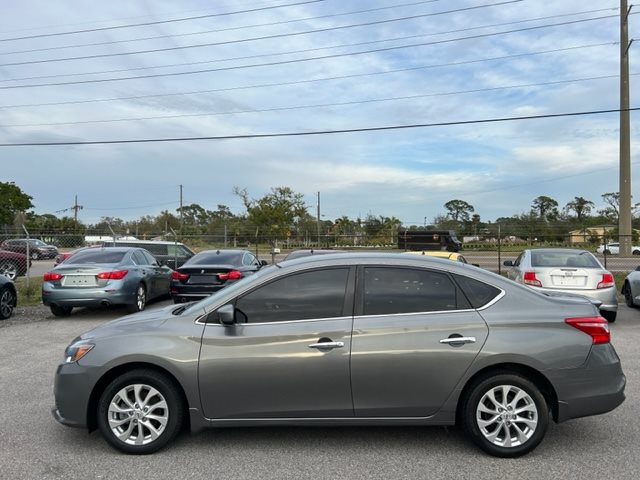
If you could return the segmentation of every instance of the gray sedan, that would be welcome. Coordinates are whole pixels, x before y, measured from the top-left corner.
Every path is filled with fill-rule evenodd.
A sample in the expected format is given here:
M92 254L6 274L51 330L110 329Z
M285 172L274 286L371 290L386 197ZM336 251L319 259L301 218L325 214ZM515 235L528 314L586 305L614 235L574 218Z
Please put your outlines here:
M78 252L43 276L42 293L42 302L49 307L55 316L68 316L74 307L89 307L119 305L126 305L129 312L134 313L144 309L148 300L169 295L169 287L172 270L165 266L161 266L149 252L140 248L116 247L86 249Z
M201 301L130 316L103 325L75 339L67 348L55 376L55 419L66 425L99 430L110 444L125 453L148 454L168 444L184 427L195 431L207 427L302 425L460 425L478 447L495 456L514 457L532 451L542 440L550 422L609 412L624 401L625 379L617 353L610 342L609 325L586 298L547 296L471 265L419 256L346 253L308 257L268 266Z
M614 322L618 311L617 292L614 277L598 260L592 253L584 250L556 248L525 249L514 262L505 260L504 265L510 267L507 273L509 278L539 291L551 294L568 294L584 296L593 300L599 305L601 315L610 322Z

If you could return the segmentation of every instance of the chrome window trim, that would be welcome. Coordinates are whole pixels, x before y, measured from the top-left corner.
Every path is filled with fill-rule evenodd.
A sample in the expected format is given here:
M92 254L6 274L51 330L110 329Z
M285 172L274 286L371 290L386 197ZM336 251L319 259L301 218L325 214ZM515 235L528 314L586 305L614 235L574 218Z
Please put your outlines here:
M350 316L330 317L325 317L309 319L296 320L292 320L272 322L241 323L237 323L233 325L239 325L244 327L251 326L278 325L298 323L306 323L324 321L331 320L329 321L344 320L352 319L355 317L348 315ZM227 328L226 326L216 323L207 323L200 320L206 317L210 312L199 317L194 323L207 326L217 326ZM213 308L212 312L216 310Z

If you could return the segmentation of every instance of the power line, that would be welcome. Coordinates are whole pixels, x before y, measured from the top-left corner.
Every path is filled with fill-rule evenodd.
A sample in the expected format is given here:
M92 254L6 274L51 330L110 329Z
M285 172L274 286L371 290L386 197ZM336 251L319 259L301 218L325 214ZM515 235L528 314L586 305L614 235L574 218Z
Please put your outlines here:
M109 45L170 38L174 38L223 32L241 30L260 27L283 25L299 22L345 16L399 8L409 6L413 6L437 2L442 0L423 0L416 2L391 5L382 7L372 8L341 13L323 15L273 22L248 25L201 31L176 34L170 34L120 40L115 40L91 43L68 45L57 46L35 49L23 50L8 52L0 52L0 55L7 55L59 50L63 49L88 47ZM591 13L612 10L617 10L617 8L608 8L606 9L593 10L585 13Z
M328 77L323 77L285 82L265 83L213 89L153 94L95 99L31 104L20 104L0 106L2 109L41 107L93 103L126 100L134 100L172 96L192 95L250 89L296 85L310 83L339 80L377 75L381 75L426 69L465 65L477 63L501 60L568 51L579 49L615 45L619 43L614 41L605 43L582 45L532 52L526 52L494 57L438 64L423 65L387 70Z
M199 19L226 16L240 14L269 10L286 7L303 5L321 2L325 0L307 0L295 3L261 7L250 9L212 14L186 17L174 19L145 22L141 23L120 25L79 30L26 36L0 39L0 42L23 40L50 37L61 36L110 30L171 23L195 20Z
M408 16L382 20L330 27L290 33L286 33L215 42L177 46L128 52L109 53L71 57L25 61L0 64L0 67L15 66L81 60L136 55L140 54L155 53L205 47L245 43L250 42L268 40L334 31L359 27L378 25L417 19L422 18L442 15L498 6L502 6L523 1L524 0L506 0L497 3L474 6L439 12Z
M346 57L366 54L392 51L422 46L428 46L489 37L553 27L617 17L613 15L586 19L535 26L498 32L489 33L421 43L387 47L361 51L290 60L286 60L256 64L250 64L190 71L174 72L125 77L75 81L5 86L0 87L0 90L20 88L31 88L49 86L58 86L110 82L173 76L177 76L208 73L260 67L265 67L313 61Z
M82 120L78 121L30 124L12 124L0 125L0 128L17 128L74 125L80 125L153 120L161 120L181 118L189 118L211 116L234 115L250 113L261 113L319 108L350 106L372 103L378 103L405 100L413 100L423 98L443 96L450 96L473 93L482 93L502 90L557 85L604 79L618 78L618 74L602 76L572 79L535 83L482 88L466 90L412 95L342 102L275 107L222 112L213 112L136 117L129 117L114 119ZM634 73L633 75L640 75L640 73Z
M415 124L408 124L385 126L327 130L283 132L279 133L226 135L214 136L184 137L154 138L144 139L130 139L87 141L46 142L20 143L2 143L0 147L50 146L91 145L124 144L158 143L215 140L238 140L271 138L313 136L381 131L465 125L495 123L514 121L546 119L615 113L619 113L621 109L610 109L608 110L601 110L534 115L510 117L499 117L484 119ZM631 111L640 110L640 106L627 109Z
M279 52L217 59L193 62L187 62L168 64L125 68L88 72L79 72L23 77L0 79L0 83L51 78L70 77L77 76L96 75L163 68L170 68L182 66L197 65L242 60L259 58L273 56L278 56L303 53L337 48L341 48L374 44L403 40L464 32L474 30L499 27L537 21L559 18L615 9L602 9L596 10L579 12L520 20L511 22L505 22L430 33L389 38L364 42L350 43L303 49L284 52Z

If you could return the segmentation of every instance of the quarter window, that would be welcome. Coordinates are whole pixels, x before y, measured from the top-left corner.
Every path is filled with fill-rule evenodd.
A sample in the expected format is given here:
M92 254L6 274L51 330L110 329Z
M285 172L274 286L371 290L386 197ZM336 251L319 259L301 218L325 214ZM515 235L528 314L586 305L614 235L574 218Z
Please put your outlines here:
M289 321L340 317L344 315L345 295L349 269L334 269L318 270L291 275L277 280L259 288L238 299L236 303L237 315L236 320L240 323L257 323Z
M465 276L454 274L454 278L461 288L473 307L474 308L479 308L487 304L502 292L497 288L477 280Z
M364 298L363 315L377 315L452 310L469 308L468 303L459 292L455 285L447 274L437 271L402 268L376 267L364 267Z

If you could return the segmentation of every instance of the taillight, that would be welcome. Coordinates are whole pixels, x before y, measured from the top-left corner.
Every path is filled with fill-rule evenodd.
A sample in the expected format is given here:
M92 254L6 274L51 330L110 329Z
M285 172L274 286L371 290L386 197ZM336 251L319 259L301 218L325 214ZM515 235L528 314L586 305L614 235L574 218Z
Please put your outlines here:
M120 280L124 278L127 274L129 270L117 270L119 271L103 272L97 274L97 278L99 279L108 280Z
M615 283L613 275L609 273L604 273L601 280L597 285L597 289L607 288L611 287L615 285Z
M527 271L529 272L524 272L523 279L523 281L525 284L539 287L543 287L540 281L536 278L536 274L532 271Z
M227 273L222 273L218 274L218 278L221 280L236 280L242 278L242 272L241 272L237 270L233 270Z
M594 317L577 317L565 319L565 323L574 327L586 334L592 337L592 344L604 344L610 342L610 333L608 321L599 315Z
M184 281L189 279L190 275L182 273L177 271L173 271L171 275L171 278L174 280Z
M43 281L55 281L59 280L64 276L60 274L53 272L48 272L43 275Z

